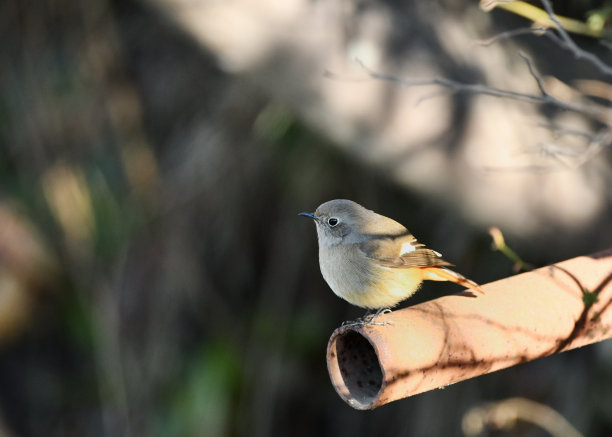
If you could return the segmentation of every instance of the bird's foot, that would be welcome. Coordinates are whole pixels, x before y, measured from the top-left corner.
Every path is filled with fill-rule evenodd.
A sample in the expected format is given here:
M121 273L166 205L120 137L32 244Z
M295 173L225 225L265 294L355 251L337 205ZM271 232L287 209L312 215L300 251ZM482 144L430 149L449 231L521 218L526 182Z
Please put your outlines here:
M380 326L391 325L394 323L392 321L376 322L376 320L380 315L385 314L392 313L391 309L387 308L382 308L377 310L374 314L370 314L370 309L363 317L353 321L347 321L342 323L342 327L356 327L354 326L362 327L372 325L378 325Z
M390 321L380 322L376 322L376 320L380 315L387 314L392 312L392 310L388 308L382 308L377 310L374 314L367 314L361 319L365 322L364 326L367 325L379 325L383 326L391 324L393 324L394 323Z

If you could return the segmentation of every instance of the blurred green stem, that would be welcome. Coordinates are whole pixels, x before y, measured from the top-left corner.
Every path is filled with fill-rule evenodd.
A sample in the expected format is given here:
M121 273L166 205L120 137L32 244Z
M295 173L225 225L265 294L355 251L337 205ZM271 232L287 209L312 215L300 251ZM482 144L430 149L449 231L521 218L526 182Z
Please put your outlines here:
M488 230L493 240L493 249L501 252L509 259L514 262L514 271L528 271L532 270L536 267L522 260L519 255L510 248L506 243L502 233L500 229L496 227L492 227Z

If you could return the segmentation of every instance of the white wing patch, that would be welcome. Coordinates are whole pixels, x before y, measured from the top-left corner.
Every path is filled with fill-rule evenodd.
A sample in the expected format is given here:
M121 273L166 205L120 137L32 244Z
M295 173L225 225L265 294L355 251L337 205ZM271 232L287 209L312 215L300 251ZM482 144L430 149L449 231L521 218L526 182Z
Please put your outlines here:
M410 243L412 242L407 242L403 244L402 243L400 254L400 256L408 254L415 251L417 248Z
M411 240L413 241L407 242L402 244L400 252L400 256L406 255L415 251L420 247L424 247L424 245L420 244L415 240ZM432 250L431 251L437 256L442 258L442 254L436 251Z

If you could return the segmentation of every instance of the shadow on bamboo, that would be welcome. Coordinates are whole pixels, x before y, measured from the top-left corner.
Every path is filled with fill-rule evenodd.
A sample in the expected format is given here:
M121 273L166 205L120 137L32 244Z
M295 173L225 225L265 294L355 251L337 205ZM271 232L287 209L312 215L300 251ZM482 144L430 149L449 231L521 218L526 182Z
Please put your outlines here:
M378 321L392 321L391 325L377 325L340 327L331 335L327 352L328 370L335 389L348 404L357 409L372 409L389 402L539 358L604 340L612 336L612 250L590 256L580 257L484 285L486 295L473 298L466 292L444 297L380 316Z

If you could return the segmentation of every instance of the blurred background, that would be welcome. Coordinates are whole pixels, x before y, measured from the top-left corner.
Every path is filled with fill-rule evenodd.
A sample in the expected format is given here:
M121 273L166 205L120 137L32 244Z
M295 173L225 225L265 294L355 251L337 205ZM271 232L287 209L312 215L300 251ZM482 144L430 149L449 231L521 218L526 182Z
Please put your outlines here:
M514 274L512 263L492 248L488 227L499 226L511 246L527 261L539 266L612 247L612 176L607 120L561 109L433 87L407 87L371 78L366 68L400 77L427 78L440 77L538 95L540 90L519 52L527 54L551 93L608 110L611 78L546 37L530 34L479 44L502 32L529 27L531 22L501 9L486 13L469 0L368 1L176 0L5 0L0 9L0 436L167 436L370 435L461 436L463 415L481 403L521 396L554 408L586 436L612 436L612 345L607 342L519 366L364 412L352 410L335 394L326 372L325 353L328 336L342 322L363 313L333 295L319 273L314 225L297 215L333 198L349 198L403 223L423 242L441 252L464 274L482 284ZM553 2L557 12L582 20L604 3L588 0ZM458 291L451 284L425 284L410 304ZM597 39L575 37L580 46L612 64L610 50ZM488 430L485 435L549 435L530 424L504 431ZM600 90L591 99L585 83Z

